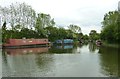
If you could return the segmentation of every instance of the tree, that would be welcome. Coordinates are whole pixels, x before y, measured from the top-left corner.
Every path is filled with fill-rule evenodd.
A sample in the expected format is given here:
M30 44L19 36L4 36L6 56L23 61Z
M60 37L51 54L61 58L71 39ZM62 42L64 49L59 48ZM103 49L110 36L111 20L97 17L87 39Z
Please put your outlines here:
M89 37L86 33L84 36L83 34L83 39L86 40L90 39L89 38Z
M14 26L18 25L21 25L21 28L25 27L26 28L34 28L36 19L36 14L34 10L33 11L32 7L24 3L18 4L20 3L14 3L16 4L12 4L8 7L6 7L0 8L1 13L3 22L6 21L6 23L10 23L11 27L11 28L15 30L17 28Z
M74 35L72 35L74 39L79 39L79 33L81 33L81 28L79 26L71 24L71 25L68 26L69 30L71 30L73 34Z
M100 39L100 35L95 31L97 30L91 30L89 34L89 38L92 42L93 41Z
M58 39L59 39L59 29L56 27L46 27L45 30L47 30L49 33L49 37L48 38L50 41L54 41Z
M46 29L44 28L49 27L53 27L55 24L54 19L51 19L51 16L47 14L41 13L39 13L37 17L35 28L36 31L40 33L38 34L44 35L42 36L47 36L47 34L48 34Z
M6 32L6 22L4 22L2 26L2 31L1 29L2 33L2 42L5 42L6 37L7 39Z
M120 23L120 13L117 11L112 11L107 13L106 13L103 20L102 25L103 25L102 28L101 35L101 39L102 39L110 43L118 43L120 40L120 27L119 29Z
M66 31L66 38L73 39L73 32L69 29L67 30Z
M58 31L59 39L63 39L67 38L66 31L64 28L59 28Z
M74 33L81 33L81 28L79 26L71 24L71 25L68 26L69 29Z

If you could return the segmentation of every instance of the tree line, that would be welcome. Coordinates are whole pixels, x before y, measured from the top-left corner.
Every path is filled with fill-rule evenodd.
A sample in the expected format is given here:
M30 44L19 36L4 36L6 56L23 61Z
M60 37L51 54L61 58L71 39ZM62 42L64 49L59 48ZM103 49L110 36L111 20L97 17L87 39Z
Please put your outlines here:
M68 29L64 29L66 28L56 26L54 19L55 18L52 18L49 14L41 13L36 13L34 9L32 9L32 7L24 3L16 3L14 4L9 5L11 6L5 7L0 7L0 14L3 16L1 16L3 24L2 25L1 32L2 30L2 42L4 42L7 40L5 39L14 38L20 38L20 39L24 37L27 38L47 38L51 41L54 41L58 39L66 39L64 38L79 39L78 36L82 34L80 26L72 24L68 26Z
M24 3L16 3L11 5L7 7L1 7L0 5L0 11L2 23L2 28L0 28L0 32L2 33L2 42L3 42L7 41L5 40L11 38L21 39L25 37L26 38L47 38L51 41L54 41L58 39L64 39L85 40L89 40L93 41L96 40L101 39L109 43L118 43L120 39L120 30L119 25L120 27L120 13L117 11L111 11L105 14L102 24L102 29L101 33L97 33L97 31L95 30L91 30L89 34L89 36L83 34L81 29L80 26L73 24L67 25L68 29L66 29L63 27L58 27L55 22L53 18L48 14L42 13L36 13L34 9L32 9L32 7Z

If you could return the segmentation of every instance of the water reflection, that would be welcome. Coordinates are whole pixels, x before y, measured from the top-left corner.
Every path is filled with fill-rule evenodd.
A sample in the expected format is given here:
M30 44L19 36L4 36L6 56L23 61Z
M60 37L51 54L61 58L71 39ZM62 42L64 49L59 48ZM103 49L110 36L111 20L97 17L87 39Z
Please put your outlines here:
M73 45L58 45L54 47L57 47L55 48L62 49L72 49L73 47Z
M0 63L1 61L0 66L0 78L2 78L2 49L0 47Z
M6 56L7 60L7 63L3 63L3 67L2 65L3 69L2 67L3 71L3 76L18 76L19 77L20 76L31 75L31 73L34 69L35 65L36 65L34 60L35 56L31 55L22 55L16 56L8 55Z
M3 70L2 75L8 77L8 76L25 77L45 77L56 77L69 76L73 77L74 76L83 77L87 76L88 77L93 77L91 76L97 77L116 76L118 76L118 52L116 48L105 47L103 46L98 47L94 44L91 43L87 45L82 44L78 45L66 45L52 46L51 48L45 47L39 48L35 48L17 49L7 49L3 50L2 60L2 64ZM93 70L92 72L90 71Z
M89 50L90 52L94 52L100 48L98 47L97 47L95 43L90 42L89 45Z
M41 47L39 48L29 48L15 49L4 49L3 52L4 50L7 54L12 55L19 55L22 54L20 55L24 54L37 53L44 53L48 52L49 48L50 47Z
M49 53L56 54L71 54L80 53L80 50L78 50L84 46L88 46L85 44L79 44L75 45L71 44L69 45L56 45L52 46L49 50Z
M43 48L34 48L28 49L30 48L24 49L5 49L3 55L3 61L2 65L3 69L2 67L3 71L2 74L5 78L6 75L6 77L10 76L23 77L28 77L43 76L47 73L50 72L51 68L55 66L49 66L52 65L53 60L52 55L46 54L45 53L48 52L48 48L46 47ZM43 53L45 54L40 54L42 53L45 52ZM27 52L24 52L25 51Z
M110 47L102 46L99 51L100 57L101 62L100 60L101 70L101 72L104 74L108 76L118 76L118 50L119 49Z
M35 61L38 68L38 69L36 69L36 71L35 71L36 72L36 76L46 76L47 75L48 76L54 75L52 73L54 69L54 56L52 54L38 54L38 55L36 55ZM40 72L38 73L38 72ZM36 71L37 71L37 72Z
M65 53L73 53L72 50L76 47L72 45L55 45L53 46L49 49L49 53L51 53L62 54Z

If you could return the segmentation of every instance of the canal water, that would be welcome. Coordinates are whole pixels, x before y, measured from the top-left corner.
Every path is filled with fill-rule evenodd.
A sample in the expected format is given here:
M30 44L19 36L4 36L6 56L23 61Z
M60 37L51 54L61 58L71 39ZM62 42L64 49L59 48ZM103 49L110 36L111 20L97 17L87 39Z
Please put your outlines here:
M112 76L113 77L117 77L118 75L118 49L116 48L107 47L103 46L98 47L95 45L91 43L84 45L75 45L77 46L69 45L60 46L45 47L33 48L15 49L6 49L2 50L2 76L5 77L108 77Z

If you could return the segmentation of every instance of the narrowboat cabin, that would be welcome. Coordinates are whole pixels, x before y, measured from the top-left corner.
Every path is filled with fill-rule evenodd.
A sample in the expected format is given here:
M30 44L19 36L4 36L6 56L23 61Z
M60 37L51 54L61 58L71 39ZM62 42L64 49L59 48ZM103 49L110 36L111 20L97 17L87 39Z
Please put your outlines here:
M8 39L5 44L2 45L4 49L5 48L21 48L30 47L43 46L49 46L49 42L48 39Z
M60 40L57 40L53 43L56 44L73 44L73 39L64 39Z
M72 44L73 42L73 40L71 39L64 39L63 42L65 44Z

